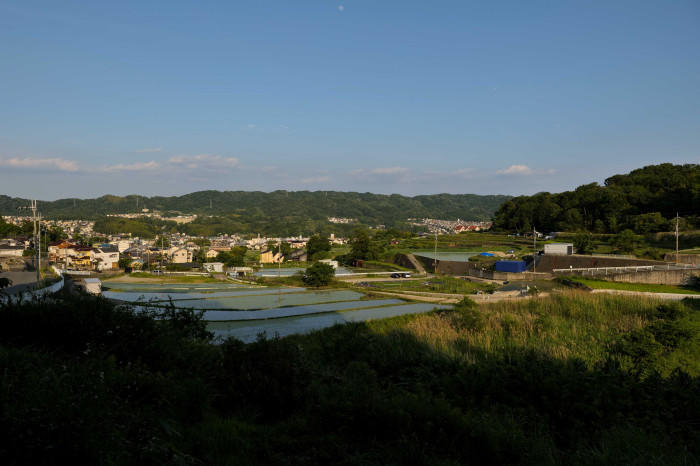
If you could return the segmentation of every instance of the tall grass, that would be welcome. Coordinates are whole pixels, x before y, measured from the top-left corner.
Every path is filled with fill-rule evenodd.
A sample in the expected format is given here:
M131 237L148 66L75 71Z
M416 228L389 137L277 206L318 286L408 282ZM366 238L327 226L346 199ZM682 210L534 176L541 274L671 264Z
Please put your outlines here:
M490 354L505 353L523 350L533 350L546 357L561 359L575 357L581 359L591 366L604 360L609 355L609 347L619 335L644 327L661 301L652 298L606 295L593 295L577 291L566 291L547 298L535 298L524 301L504 301L487 304L475 309L451 311L419 316L404 324L406 330L420 340L452 358L474 361L478 354L486 358Z

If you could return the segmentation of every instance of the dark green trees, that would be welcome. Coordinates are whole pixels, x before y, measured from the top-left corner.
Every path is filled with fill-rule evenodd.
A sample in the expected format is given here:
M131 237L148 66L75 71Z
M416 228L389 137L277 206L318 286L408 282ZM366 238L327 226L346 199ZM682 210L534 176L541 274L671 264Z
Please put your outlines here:
M317 262L307 268L302 277L304 284L308 286L318 287L328 285L334 277L335 269L331 265L319 262Z
M245 261L245 257L247 250L247 246L235 246L237 247L232 247L230 251L222 251L217 254L217 261L223 262L226 267L236 267L243 266Z
M520 196L505 202L494 215L494 228L499 229L525 232L535 227L540 231L594 231L598 233L616 233L622 229L629 228L643 234L669 230L669 219L674 218L677 212L687 212L686 218L692 226L700 225L700 220L695 213L700 202L700 164L677 165L662 164L642 168L625 175L616 175L606 179L603 186L593 183L580 186L574 190L557 194L541 193L531 196Z
M315 234L310 237L306 247L309 260L316 260L325 258L326 254L331 248L330 242L327 237L324 237L318 234Z
M594 247L592 235L588 232L579 232L574 239L573 244L578 254L588 254L592 252Z

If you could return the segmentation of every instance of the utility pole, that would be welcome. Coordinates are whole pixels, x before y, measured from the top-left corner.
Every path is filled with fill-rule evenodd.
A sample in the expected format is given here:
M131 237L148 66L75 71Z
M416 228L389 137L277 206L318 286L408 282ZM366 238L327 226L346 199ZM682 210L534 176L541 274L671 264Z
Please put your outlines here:
M35 249L35 254L36 276L37 284L40 280L40 265L39 260L40 258L39 253L40 245L37 236L37 200L32 200L30 206L19 207L18 210L28 209L32 211L33 230L33 237Z
M281 276L281 238L280 236L278 243L278 253L280 256L278 260L278 280Z
M537 255L536 238L537 238L536 234L536 230L534 226L533 227L533 252L534 250L533 259L533 273L536 273L536 261Z
M677 211L676 224L675 232L676 240L676 249L675 260L677 266L679 263L679 214Z
M438 271L437 258L437 235L438 237L437 230L435 232L434 255L434 272L436 275Z
M37 282L39 281L41 274L41 268L40 270L41 264L41 215L39 214L37 218L38 224L37 232L38 234L38 241L37 256L38 260L37 277Z

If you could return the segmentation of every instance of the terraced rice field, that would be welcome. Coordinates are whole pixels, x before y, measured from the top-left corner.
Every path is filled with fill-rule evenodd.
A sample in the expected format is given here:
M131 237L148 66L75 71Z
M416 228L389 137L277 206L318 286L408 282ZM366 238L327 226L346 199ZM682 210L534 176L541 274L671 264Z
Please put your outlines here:
M345 322L353 322L384 318L405 314L428 312L442 306L426 303L413 303L398 299L369 299L362 293L350 290L332 290L322 291L294 288L249 286L229 283L215 284L137 284L112 282L106 284L103 295L108 298L134 303L138 308L172 306L183 308L190 308L204 311L204 319L209 322L209 328L218 336L224 338L232 336L247 342L253 341L261 333L269 337L303 333Z

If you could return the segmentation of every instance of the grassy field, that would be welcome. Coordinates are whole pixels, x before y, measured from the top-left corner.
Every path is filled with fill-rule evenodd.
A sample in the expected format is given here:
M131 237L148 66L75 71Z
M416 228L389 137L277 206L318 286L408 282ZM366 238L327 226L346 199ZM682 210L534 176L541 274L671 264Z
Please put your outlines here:
M634 291L660 293L695 294L700 294L700 289L687 286L681 286L657 284L649 284L616 282L601 280L597 280L577 277L571 279L594 289L608 289Z

